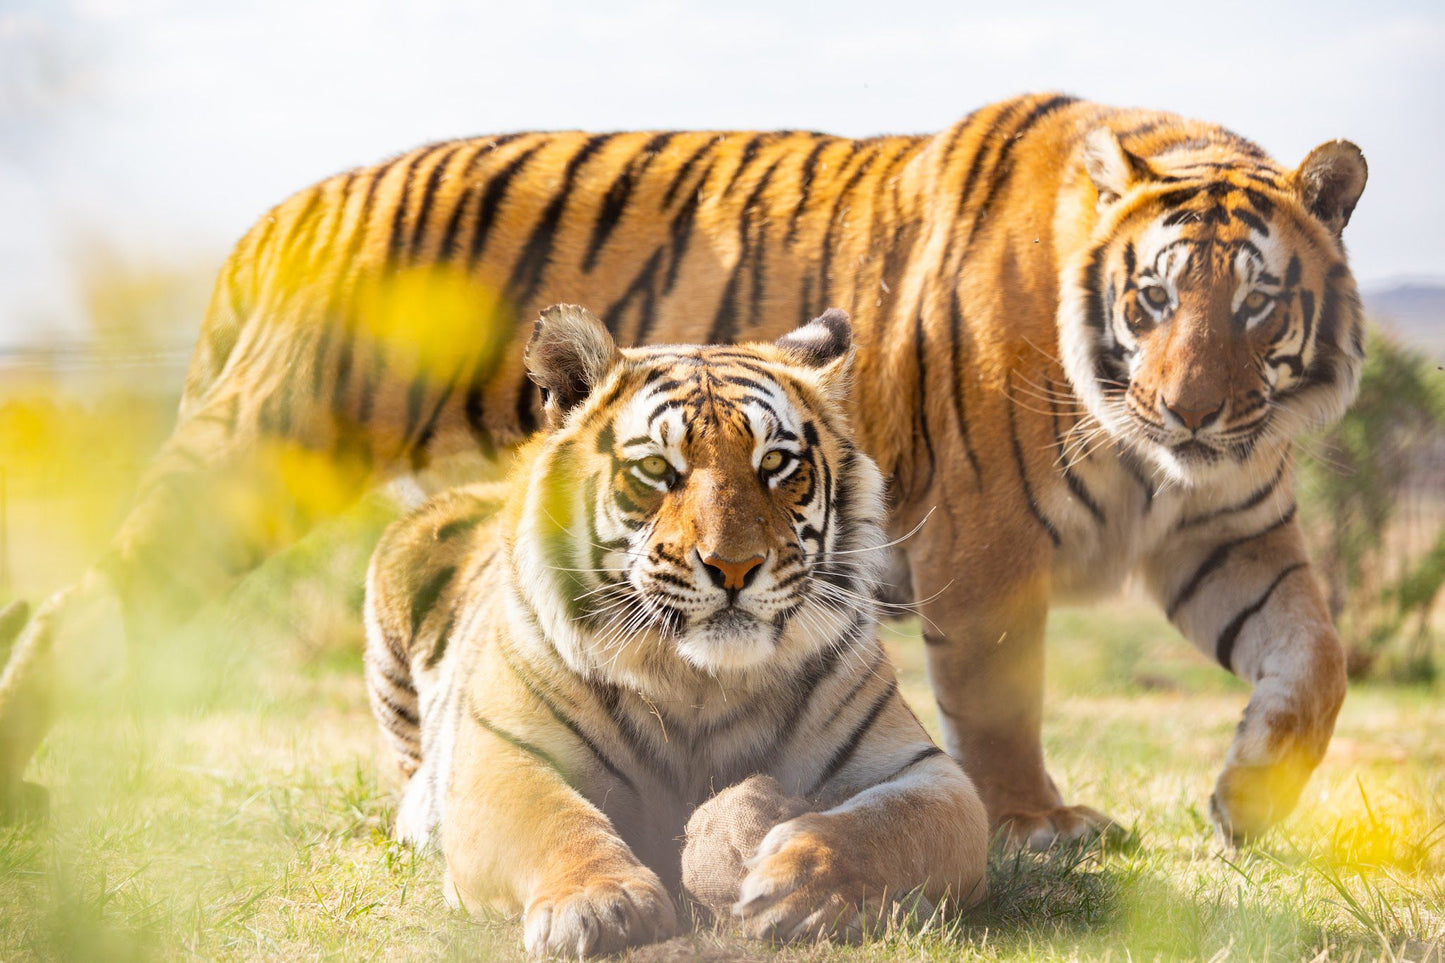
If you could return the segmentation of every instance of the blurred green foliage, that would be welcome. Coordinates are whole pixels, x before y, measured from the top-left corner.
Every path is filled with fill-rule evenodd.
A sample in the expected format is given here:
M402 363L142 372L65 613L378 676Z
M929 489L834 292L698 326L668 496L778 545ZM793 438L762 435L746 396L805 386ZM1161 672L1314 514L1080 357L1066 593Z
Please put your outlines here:
M1373 675L1403 680L1423 680L1435 677L1439 626L1434 613L1445 586L1445 370L1429 356L1374 329L1369 338L1359 396L1341 422L1302 444L1300 497L1305 528L1329 588L1331 606L1347 648L1352 676Z

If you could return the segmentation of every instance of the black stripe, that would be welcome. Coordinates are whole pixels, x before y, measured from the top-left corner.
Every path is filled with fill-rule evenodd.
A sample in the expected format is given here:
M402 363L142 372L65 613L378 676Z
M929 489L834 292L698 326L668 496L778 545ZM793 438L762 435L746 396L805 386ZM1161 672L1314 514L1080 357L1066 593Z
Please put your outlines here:
M1036 105L1010 133L1007 139L1003 141L993 165L988 191L981 206L976 207L970 226L969 236L964 246L965 255L972 246L978 233L1002 188L1012 178L1013 168L1009 158L1012 152L1033 127L1053 112L1076 103L1077 99L1069 96L1058 95Z
M425 618L435 606L438 600L448 584L457 572L455 566L445 566L432 574L414 593L410 610L410 618L411 634L415 636Z
M1192 598L1204 580L1224 564L1233 549L1248 542L1264 537L1285 526L1295 518L1296 506L1292 505L1279 520L1251 534L1239 537L1221 544L1215 548L1197 568L1193 574L1184 584L1166 610L1167 616L1172 620L1182 606Z
M753 233L754 207L769 183L780 162L776 160L760 178L744 203L740 212L738 232L740 250L720 297L718 309L714 317L708 338L710 344L732 343L737 338L737 292L744 269L753 253Z
M853 702L867 685L875 679L878 668L885 658L885 654L881 647L878 647L870 664L860 673L860 677L856 683L841 700L837 700L834 710L825 721L821 724L821 728L828 729L846 710Z
M921 750L906 763L884 779L880 780L878 785L886 784L896 779L909 769L924 760L945 754L941 749L935 746L930 746Z
M857 751L862 741L873 726L887 703L897 695L897 681L891 681L886 689L875 701L865 715L854 728L847 739L834 753L815 782L804 795L812 798L847 765Z
M607 683L593 683L592 688L599 699L599 703L628 747L637 761L667 785L680 785L681 783L665 760L656 754L652 743L639 728L621 704L622 690Z
M394 675L391 670L393 666L405 670L406 666L402 660L395 657L395 646L388 641L387 646L387 654L392 656L391 665L384 665L379 661L380 655L372 655L376 650L369 650L364 653L364 665L396 690L404 695L410 695L414 699L417 694L409 673L403 676Z
M1062 462L1062 471L1066 484L1074 495L1082 502L1098 524L1105 524L1105 515L1104 511L1082 480L1074 473L1071 463L1067 460L1064 439L1060 428L1059 413L1055 399L1055 390L1052 377L1046 372L1044 378L1055 438L1056 447Z
M1288 464L1288 458L1283 458L1272 478L1238 503L1213 510L1186 518L1178 524L1177 529L1181 530L1209 522L1226 515L1244 512L1261 504L1277 487L1282 479Z
M473 270L480 259L501 205L508 194L510 185L529 161L551 141L545 140L519 153L499 171L488 179L479 201L476 220L473 225L468 247L468 270Z
M469 159L459 177L464 187L457 195L436 256L438 263L446 263L457 255L459 229L463 218L473 196L479 193L483 185L470 183L477 164L483 156L488 156L504 145L524 135L515 133L496 138L492 141L480 144Z
M774 732L774 736L767 748L766 758L771 759L787 744L796 728L806 716L815 694L826 679L842 664L856 641L861 625L856 620L835 642L820 649L794 676L788 687L793 703L787 716Z
M914 407L917 429L928 461L926 481L920 489L925 492L932 486L935 474L936 460L928 419L926 385L927 371L922 309L921 305L915 315L913 338L916 370ZM915 466L910 472L909 485L910 498L917 497L919 490L917 485L918 473Z
M522 310L527 310L543 276L559 222L569 200L579 171L586 162L612 139L612 134L590 135L568 160L563 172L562 183L552 191L551 199L531 231L520 256L504 289L503 296L504 300Z
M837 142L830 138L820 138L803 161L800 168L797 203L790 216L784 239L785 245L792 245L796 239L799 222L810 200L815 172L821 153L831 144Z
M686 180L692 169L704 155L711 153L724 138L719 135L708 139L700 146L678 167L672 180L667 187L661 202L661 208L665 209L670 206L677 192Z
M957 220L961 221L968 209L968 201L974 185L982 171L988 151L1000 126L1007 120L1012 118L1023 106L1023 100L1016 100L993 115L987 120L987 125L978 138L973 149L973 157L968 170L960 187L957 210Z
M662 293L667 294L672 290L678 278L681 264L688 252L689 243L697 209L701 202L701 188L705 185L713 170L713 165L709 164L698 178L694 190L690 191L686 200L672 220L668 228L670 258L667 274Z
M414 260L418 255L425 240L427 224L436 193L447 169L455 155L463 149L465 143L457 143L440 158L434 166L428 178L411 236L409 248L409 259Z
M406 166L405 175L399 200L396 203L393 213L387 259L389 264L394 265L398 262L401 251L403 235L413 181L417 168L422 161L430 157L445 144L434 144L421 149Z
M972 444L969 424L966 412L964 379L961 373L963 369L963 333L964 321L957 287L953 286L950 300L950 331L952 364L951 373L953 408L964 450L975 475L976 484L981 490L982 484L981 464Z
M1258 217L1252 212L1246 208L1238 207L1232 211L1234 216L1262 235L1268 237L1270 232L1264 221Z
M426 449L433 437L439 419L457 385L455 378L447 381L433 406L430 414L413 439L409 433L410 461L414 471L426 466L429 460Z
M1277 575L1265 591L1256 601L1239 612L1221 632L1216 643L1216 656L1221 665L1229 671L1234 672L1232 662L1233 652L1239 636L1246 622L1264 607L1281 583L1291 574L1307 566L1306 562L1300 561L1287 567Z
M523 740L492 723L479 713L473 700L468 698L467 703L468 715L475 724L516 748L532 756L566 779L566 775L562 767L556 759L544 750Z
M639 320L636 336L629 340L635 344L645 343L655 319L655 303L656 299L655 282L657 272L661 265L664 251L660 248L652 254L622 294L603 314L603 324L614 337L628 308L635 299L639 301Z
M836 242L835 230L839 219L839 214L858 182L869 171L880 155L880 151L875 147L867 155L848 179L835 197L828 216L819 259L818 286L818 300L826 306L830 303L832 264Z
M1315 318L1315 297L1313 292L1309 290L1300 290L1299 295L1302 322L1301 353L1309 348Z
M596 265L598 255L620 220L633 191L636 181L655 157L676 134L662 133L654 136L631 157L608 188L598 209L589 241L582 263L583 273L590 273Z
M1054 524L1043 514L1036 500L1028 474L1018 433L1012 389L1012 375L1011 370L1006 376L1007 397L1004 399L1007 406L1010 435L1014 457L1025 499L1030 512L1045 531L1056 548L1061 546L1061 536Z
M328 295L326 315L331 317L339 306L343 289L350 274L350 267L358 256L367 234L377 188L395 164L395 160L373 171L356 221ZM342 415L345 410L345 397L353 362L357 312L349 309L345 314L344 333L339 351L332 393L332 409L335 414Z
M277 247L277 265L272 271L272 275L292 279L296 278L299 266L292 264L299 238L303 229L316 230L312 217L324 194L324 187L314 187L309 195L306 203L302 210L291 223L287 232Z
M376 686L372 686L370 690L373 697L385 707L390 714L404 721L414 731L419 724L419 719L415 711L399 705L382 692Z
M730 193L751 164L764 140L771 139L772 135L768 134L758 134L750 138L744 145L740 153L739 161L721 192L724 196Z
M311 378L311 392L313 398L319 398L321 394L331 341L335 334L336 320L327 313L320 320L320 335L312 355ZM356 177L356 171L347 172L337 200L332 204L336 212L335 220L318 255L318 263L323 264L331 263L331 254L344 224L352 186Z
M558 722L568 730L598 761L611 775L626 786L632 793L637 793L637 788L630 778L620 769L582 729L579 724L564 712L541 688L546 684L538 680L534 685L534 680L522 672L505 651L502 653L504 661L529 694L544 706L554 718Z
M369 422L373 411L376 395L387 367L387 356L380 341L372 342L371 363L366 371L360 387L356 415L356 421L363 426Z

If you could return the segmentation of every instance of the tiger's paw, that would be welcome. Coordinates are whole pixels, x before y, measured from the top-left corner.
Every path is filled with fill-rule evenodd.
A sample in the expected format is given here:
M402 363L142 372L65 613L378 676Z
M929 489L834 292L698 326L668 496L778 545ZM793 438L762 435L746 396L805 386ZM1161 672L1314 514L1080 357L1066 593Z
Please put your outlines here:
M1006 851L1029 850L1041 853L1059 845L1101 836L1107 840L1124 835L1123 827L1109 816L1087 806L1059 806L1051 808L1031 811L1017 810L1003 812L995 819L996 837Z
M740 887L740 898L731 911L752 938L784 942L807 938L858 939L866 924L864 897L872 897L874 910L882 905L881 883L854 852L829 840L825 816L809 813L775 826L763 839L756 854L744 864L746 874Z
M1229 765L1220 776L1210 800L1210 814L1219 836L1228 845L1241 845L1256 839L1287 815L1293 809L1313 767L1287 758L1271 765Z
M524 947L530 955L542 957L561 956L572 958L613 954L628 947L667 939L677 932L676 914L670 896L655 873L640 865L590 877L579 885L545 891L534 898L524 913Z

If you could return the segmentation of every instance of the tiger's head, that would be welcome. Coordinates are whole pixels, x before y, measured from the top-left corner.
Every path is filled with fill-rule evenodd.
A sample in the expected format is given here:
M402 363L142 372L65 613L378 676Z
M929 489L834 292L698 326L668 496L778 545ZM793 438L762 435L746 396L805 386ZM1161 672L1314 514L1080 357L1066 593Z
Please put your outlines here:
M1363 356L1363 326L1359 301L1340 238L1366 182L1367 168L1359 148L1346 141L1329 142L1313 150L1294 172L1276 167L1257 147L1232 135L1186 140L1146 159L1126 150L1112 130L1099 128L1083 143L1081 204L1095 203L1099 214L1091 236L1066 269L1059 316L1062 362L1077 393L1104 428L1178 483L1199 485L1237 469L1254 454L1338 418L1355 395Z
M850 324L836 309L774 343L733 346L655 346L620 350L599 320L579 306L557 306L543 312L526 351L528 373L543 390L547 429L529 473L527 501L510 551L522 594L555 647L577 672L623 676L676 669L732 678L764 665L772 674L867 628L882 556L883 482L877 467L851 443L843 405L852 357Z

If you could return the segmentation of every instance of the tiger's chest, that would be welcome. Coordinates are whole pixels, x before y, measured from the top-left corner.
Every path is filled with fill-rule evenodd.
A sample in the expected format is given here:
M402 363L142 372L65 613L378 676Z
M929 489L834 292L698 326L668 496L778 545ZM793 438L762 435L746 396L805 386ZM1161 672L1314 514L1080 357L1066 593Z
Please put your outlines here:
M1188 494L1158 481L1148 470L1131 459L1107 451L1065 466L1059 464L1053 475L1044 479L1037 496L1039 514L1049 522L1055 545L1052 572L1055 599L1066 602L1087 601L1118 590L1146 556L1166 546L1189 500Z

